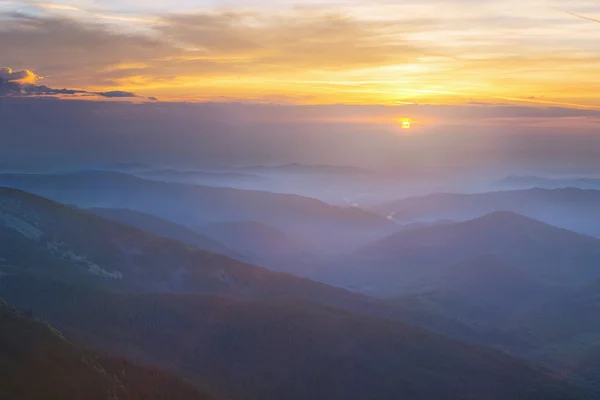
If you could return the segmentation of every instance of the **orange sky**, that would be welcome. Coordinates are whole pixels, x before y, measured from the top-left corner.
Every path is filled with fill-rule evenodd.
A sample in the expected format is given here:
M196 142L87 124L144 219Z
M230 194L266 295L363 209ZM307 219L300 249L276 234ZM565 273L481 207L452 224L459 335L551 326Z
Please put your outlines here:
M461 104L477 102L570 107L600 109L600 22L600 2L581 0L514 0L477 2L468 0L443 1L439 0L407 1L364 0L315 2L273 1L198 1L174 0L168 11L160 8L159 2L96 0L42 2L0 0L0 52L4 66L16 71L31 70L40 76L38 84L97 92L120 90L156 97L163 101L249 101L309 104Z

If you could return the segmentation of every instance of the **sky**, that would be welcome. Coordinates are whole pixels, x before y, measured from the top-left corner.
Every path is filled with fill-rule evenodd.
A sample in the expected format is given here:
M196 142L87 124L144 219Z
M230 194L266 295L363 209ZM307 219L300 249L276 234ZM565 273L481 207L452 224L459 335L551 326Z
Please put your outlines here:
M48 1L0 0L0 159L16 162L62 163L153 161L171 165L205 165L302 162L325 164L345 164L401 170L461 170L549 168L600 170L596 149L600 149L600 0L303 0L166 0L64 0Z
M540 105L600 109L600 78L600 2L596 0L450 0L331 0L327 1L255 0L210 1L206 0L112 0L10 1L0 0L0 66L15 71L32 71L39 85L101 93L111 92L134 93L142 98L155 97L163 101L242 101L305 104L462 104L470 102Z

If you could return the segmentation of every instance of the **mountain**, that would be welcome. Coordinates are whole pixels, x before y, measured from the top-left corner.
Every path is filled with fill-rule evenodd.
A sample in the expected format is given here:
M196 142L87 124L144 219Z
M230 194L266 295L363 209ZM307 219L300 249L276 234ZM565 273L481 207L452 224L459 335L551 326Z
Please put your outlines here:
M355 314L298 300L258 301L216 296L164 294L133 294L84 290L44 281L7 276L1 279L2 292L16 304L29 309L56 325L69 337L99 349L120 354L145 362L162 365L194 381L199 377L209 385L205 389L231 399L345 400L380 399L492 399L522 398L533 399L588 399L571 385L539 369L499 351L457 341L397 322Z
M255 221L264 223L320 247L322 251L335 251L337 247L347 248L357 243L368 241L392 231L394 223L377 215L355 208L345 208L333 206L312 198L267 192L161 182L142 179L128 175L110 172L89 171L80 173L48 175L0 175L0 185L28 191L63 203L74 204L86 208L125 208L151 214L186 226L192 229L212 223L225 222Z
M515 212L547 223L592 236L600 237L600 226L594 222L600 217L600 191L574 188L550 189L533 188L524 190L503 191L475 194L442 193L419 197L413 197L384 204L374 209L383 216L390 216L393 220L403 223L435 221L441 219L450 219L461 221L479 217L494 211L502 210Z
M164 219L148 214L126 209L93 208L86 210L99 216L133 226L142 230L183 242L202 250L225 255L243 261L259 265L277 271L294 273L301 276L312 270L312 266L320 264L321 259L307 251L308 246L293 239L280 230L258 222L230 222L218 223L202 226L197 229L201 234L186 227Z
M247 184L253 184L255 185L268 182L268 178L258 175L245 173L229 172L195 171L171 169L153 169L134 173L135 175L149 179L170 182L174 182L206 185L211 186L233 186Z
M438 279L444 270L453 264L480 255L492 255L507 262L540 283L559 286L575 286L584 284L590 280L600 277L600 240L546 224L511 212L493 212L482 217L464 222L413 229L395 234L369 245L338 261L337 265L322 270L329 275L316 276L325 281L379 296L392 296L417 290L424 280Z
M552 178L528 175L524 176L518 176L512 175L494 182L496 186L513 189L528 189L534 187L550 189L561 188L567 188L571 187L583 189L600 189L600 179L596 178Z
M456 221L448 219L442 219L437 221L429 222L415 222L407 224L402 226L397 230L398 232L403 231L420 228L435 226L447 225L451 224L456 223Z
M314 174L337 175L366 175L373 174L373 172L369 170L351 166L318 165L291 163L292 164L272 165L258 165L239 167L236 169L262 174Z
M126 225L106 219L76 208L51 201L44 198L14 189L0 188L0 241L7 245L0 246L0 266L39 275L58 277L72 283L130 291L155 292L173 291L232 294L240 296L256 296L267 297L296 296L317 299L322 296L335 301L356 300L368 302L368 298L291 275L277 273L220 255L200 250L171 239L154 235Z
M87 212L13 189L0 189L0 296L56 326L70 339L82 345L177 372L217 398L240 399L356 399L439 398L442 392L448 399L491 398L583 398L545 372L497 351L458 341L400 322L412 320L462 338L474 337L467 325L440 316L430 317L410 309L289 275L271 272L93 215ZM467 384L474 378L478 385Z
M507 328L513 336L524 338L525 344L518 349L523 355L538 362L554 366L557 370L580 375L600 387L599 375L600 377L600 344L597 333L600 329L600 280L596 280L583 288L578 289L551 299L535 308L531 308L508 323Z
M224 245L206 236L202 235L183 226L153 215L127 209L95 208L91 208L86 210L96 215L115 221L119 222L162 236L174 239L206 251L222 254L230 255L234 252Z
M99 216L135 227L145 231L186 243L199 249L224 255L246 262L256 264L277 271L294 273L301 276L312 270L312 266L321 263L320 259L306 250L308 246L293 239L280 230L258 222L230 222L218 223L202 226L197 229L201 234L186 227L152 215L132 210L122 209L94 208L86 210Z
M190 384L169 374L152 368L139 366L125 360L103 356L80 348L69 342L56 330L9 306L0 299L0 382L0 399L43 400L48 399L77 400L81 399L98 400L159 400L163 399L182 400L210 400L208 396L200 393Z
M482 256L462 262L448 268L436 281L429 284L426 291L419 294L391 300L394 304L399 304L416 309L433 319L441 316L453 318L466 324L479 333L483 344L501 348L512 354L549 367L564 376L573 377L586 384L600 388L600 344L597 333L600 329L600 279L581 288L562 290L546 287L532 280L517 269L494 257Z
M280 230L259 222L251 221L244 222L232 222L216 223L197 228L206 236L223 243L234 250L237 258L252 263L263 266L275 271L288 272L301 276L307 275L317 266L323 263L322 258L312 253L313 247L294 238Z
M444 318L429 319L414 313L409 309L388 305L370 297L287 274L274 272L221 255L200 250L180 242L146 232L130 226L103 218L82 210L14 189L0 189L0 274L34 277L82 287L100 288L112 291L220 294L255 299L298 298L366 314L406 321L418 320L422 325L463 338L471 338L471 331L461 324Z
M199 228L208 236L227 244L238 251L248 253L280 255L289 255L298 254L304 251L302 244L279 230L263 223L252 221L247 221L243 222L228 222L212 224Z
M482 255L458 262L446 268L433 278L426 280L414 290L419 294L402 297L396 300L420 309L424 312L440 314L456 319L468 324L477 330L486 330L486 335L493 335L504 330L507 322L544 303L549 299L561 296L566 292L539 283L522 270L495 256ZM488 343L498 344L487 338Z

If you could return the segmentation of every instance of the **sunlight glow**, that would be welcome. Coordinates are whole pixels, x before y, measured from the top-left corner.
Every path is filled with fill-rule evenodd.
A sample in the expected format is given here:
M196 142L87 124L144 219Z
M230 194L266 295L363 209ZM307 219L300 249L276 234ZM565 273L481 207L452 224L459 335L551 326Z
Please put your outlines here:
M399 124L402 129L407 130L411 128L413 123L412 119L410 118L399 118L401 119L397 119L397 123Z
M565 10L546 6L544 2L527 2L494 0L475 4L465 1L399 2L355 0L337 10L327 6L316 8L270 7L268 2L232 0L230 8L216 9L209 0L203 7L188 7L196 2L173 1L176 12L169 13L138 0L120 2L56 0L50 1L0 0L0 17L5 31L31 35L32 49L24 56L18 41L7 41L3 53L16 55L0 66L32 70L45 78L44 83L52 87L72 87L98 91L121 90L159 98L164 101L235 101L280 102L300 104L357 104L366 105L495 103L500 104L553 106L600 109L598 72L600 65L597 45L599 6L590 6L586 0L571 0ZM95 60L91 62L51 62L45 53L69 55L64 60ZM70 41L68 37L84 37L92 44L86 47ZM461 21L466 11L470 16L468 30ZM401 127L408 130L414 123L409 121ZM32 24L41 17L46 23ZM62 27L55 21L70 22Z

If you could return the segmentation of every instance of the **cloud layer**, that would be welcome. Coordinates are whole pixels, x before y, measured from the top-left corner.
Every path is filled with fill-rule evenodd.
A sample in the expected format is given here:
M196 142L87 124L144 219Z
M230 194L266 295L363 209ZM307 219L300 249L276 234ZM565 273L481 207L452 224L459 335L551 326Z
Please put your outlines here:
M524 2L517 0L478 2L463 0L443 1L437 0L394 2L383 0L304 2L302 7L269 6L263 1L232 2L229 9L166 13L157 9L150 13L142 2L131 0L122 6L116 1L110 9L85 9L59 2L30 3L0 14L0 52L3 64L22 69L30 69L44 76L49 87L75 87L98 93L114 91L130 92L172 100L253 101L308 103L355 103L366 104L491 102L496 103L533 103L568 106L599 107L600 82L596 77L600 64L598 48L598 24L593 23L600 8L584 0L551 0ZM190 2L175 0L172 9L183 11Z

